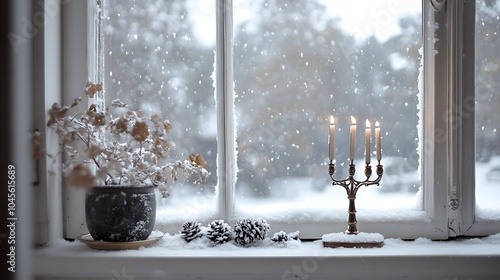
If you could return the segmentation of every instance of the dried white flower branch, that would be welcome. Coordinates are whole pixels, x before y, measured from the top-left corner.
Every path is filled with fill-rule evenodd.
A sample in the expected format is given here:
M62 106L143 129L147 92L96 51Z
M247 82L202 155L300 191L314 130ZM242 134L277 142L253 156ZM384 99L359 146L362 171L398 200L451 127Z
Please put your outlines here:
M165 191L167 187L167 183L170 179L177 180L179 169L187 176L195 176L194 184L198 184L206 180L209 173L206 169L206 163L202 156L191 154L188 160L169 162L167 160L170 147L167 136L172 126L168 120L157 115L147 116L142 112L129 110L127 105L119 100L113 100L108 108L101 112L95 104L91 104L83 114L67 115L70 109L79 105L85 95L90 98L103 89L101 85L88 83L84 95L76 99L68 106L61 107L58 103L54 103L48 113L50 117L47 126L54 128L60 139L60 145L64 154L63 170L68 179L69 183L77 187L90 188L97 185L154 185ZM92 172L91 164L96 167L96 171Z

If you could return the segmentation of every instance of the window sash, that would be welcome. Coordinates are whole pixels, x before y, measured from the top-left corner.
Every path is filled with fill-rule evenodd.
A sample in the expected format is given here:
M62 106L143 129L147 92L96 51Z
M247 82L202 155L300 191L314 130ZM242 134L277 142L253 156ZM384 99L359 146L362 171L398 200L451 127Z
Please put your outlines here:
M474 42L473 38L474 32L475 2L465 0L445 1L443 5L436 5L436 0L423 0L424 73L423 90L423 108L422 183L424 187L423 212L427 218L416 220L381 222L362 221L359 225L360 230L368 232L379 232L388 237L412 238L425 237L436 239L445 239L450 236L465 235L482 235L494 233L495 222L481 223L474 220L474 160L474 136L474 117L466 119L457 111L468 98L474 95ZM235 185L236 157L234 107L232 29L232 0L215 0L217 4L216 89L218 124L218 185L219 217L231 223L235 223L233 198ZM82 75L80 66L90 57L82 58L82 46L87 46L87 36L82 36L82 31L75 32L70 30L71 26L81 26L83 22L81 13L84 1L70 1L64 5L63 14L63 42L68 42L67 38L74 33L80 34L74 44L80 48L72 48L63 44L63 57L73 59L63 59L63 80L67 80L63 89L64 93L79 92L86 81L81 79L90 75ZM272 230L301 231L301 238L317 238L326 233L346 230L346 222L326 222L291 224L284 222L271 224ZM83 197L72 190L66 189L65 198L66 238L74 238L85 231L85 226L81 225L82 210L75 210L74 205ZM169 232L177 232L181 225L158 225L160 229ZM96 0L87 0L90 12ZM89 14L89 21L93 21L93 14ZM453 123L461 124L454 128ZM434 29L436 23L440 28Z
M456 108L460 108L461 112L456 112L457 116L461 122L459 128L457 150L457 159L455 163L458 167L457 182L459 182L461 203L460 214L462 224L460 226L460 234L467 236L478 236L496 234L500 225L500 216L495 220L482 221L477 219L475 213L477 208L475 197L476 193L475 178L476 173L475 168L475 126L476 128L475 115L476 77L475 68L475 39L476 1L464 1L458 3L450 4L455 10L456 17L455 22L463 29L458 33L461 37L458 38L463 49L462 62L457 83L457 90L461 90Z
M495 221L481 221L476 219L475 182L475 122L474 108L475 86L475 1L464 0L448 1L424 0L425 14L434 13L434 19L440 26L436 32L435 37L424 37L427 43L434 42L433 38L439 39L434 49L427 45L429 55L436 51L438 55L432 55L434 59L427 57L423 67L429 67L428 63L434 63L433 72L427 73L425 85L425 95L429 96L431 90L435 100L434 109L435 113L434 128L425 127L434 132L435 151L441 153L435 155L434 161L424 157L424 164L434 164L434 183L445 182L442 186L446 191L446 197L439 199L437 207L447 207L446 216L448 236L483 236L497 233L500 222L500 218ZM434 88L428 88L428 81L433 81ZM424 172L424 180L430 179ZM440 142L447 143L443 146ZM424 16L424 23L427 22ZM430 25L425 24L426 28Z
M447 1L447 22L449 31L447 35L448 47L448 102L447 115L449 115L448 126L449 141L448 154L449 191L448 198L449 236L465 235L474 222L475 202L475 148L475 117L473 113L468 117L463 114L464 104L469 98L474 98L475 82L475 69L474 52L475 42L474 38L475 26L475 1Z
M234 187L236 183L236 179L235 175L237 170L236 163L236 151L234 107L233 58L233 19L232 0L216 0L216 67L216 100L218 128L217 134L218 156L217 160L219 211L219 216L228 222L234 213Z

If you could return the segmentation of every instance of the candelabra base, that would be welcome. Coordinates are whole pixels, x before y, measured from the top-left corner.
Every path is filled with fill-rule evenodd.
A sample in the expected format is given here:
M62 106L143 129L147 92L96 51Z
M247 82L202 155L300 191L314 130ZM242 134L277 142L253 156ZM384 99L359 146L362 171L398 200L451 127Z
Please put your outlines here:
M383 247L384 243L384 238L381 234L377 233L365 233L361 232L357 234L348 234L341 232L337 233L333 233L325 234L322 237L323 246L329 248L336 248L340 247L349 248L378 248Z

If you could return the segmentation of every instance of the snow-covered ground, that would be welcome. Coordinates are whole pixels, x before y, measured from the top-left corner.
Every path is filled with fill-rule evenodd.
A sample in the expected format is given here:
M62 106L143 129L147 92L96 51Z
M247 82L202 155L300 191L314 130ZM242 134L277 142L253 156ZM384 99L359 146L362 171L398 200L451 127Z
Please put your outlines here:
M344 221L347 216L348 199L345 190L338 186L328 186L323 190L315 190L311 188L304 188L303 180L287 182L287 187L292 191L298 191L295 195L272 196L259 198L253 197L236 197L235 202L236 215L242 217L260 217L272 221L282 220L293 221L330 220ZM386 193L381 191L379 186L361 187L358 193L356 204L359 219L389 218L396 213L411 218L421 214L421 201L419 193L395 192ZM178 222L183 222L190 219L210 219L216 212L216 200L213 195L187 195L174 196L160 202L157 214L157 221L161 223Z
M493 169L500 166L500 157L496 157L487 163L476 162L476 193L477 215L483 219L498 219L500 216L500 204L498 203L500 196L500 172L494 172Z
M280 220L295 221L295 222L317 220L342 221L346 219L348 203L346 192L342 187L328 185L319 189L315 188L314 178L290 178L284 181L276 180L271 188L272 192L267 197L259 197L245 196L237 192L235 199L235 209L238 217L262 217L271 222ZM416 193L406 190L388 192L384 190L384 178L380 186L361 187L357 195L356 204L359 219L372 219L383 220L404 218L409 219L421 217L422 204L421 192ZM157 220L162 223L177 222L183 222L189 219L210 219L214 217L217 209L215 194L195 194L185 191L183 192L175 193L168 199L160 201L158 209ZM500 205L498 201L500 194L500 179L493 178L489 173L494 168L500 166L500 156L487 163L476 163L476 191L477 217L481 219L494 219L500 217Z

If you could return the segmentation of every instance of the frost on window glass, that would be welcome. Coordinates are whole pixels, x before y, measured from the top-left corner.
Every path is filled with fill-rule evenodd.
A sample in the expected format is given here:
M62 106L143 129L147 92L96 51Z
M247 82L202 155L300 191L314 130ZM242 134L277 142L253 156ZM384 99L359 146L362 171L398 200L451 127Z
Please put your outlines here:
M367 219L375 216L391 218L392 213L417 212L422 209L418 193L421 186L419 171L419 135L417 127L419 120L418 77L419 73L421 40L421 0L399 1L370 0L353 2L320 0L302 1L240 1L234 0L234 36L235 102L237 118L237 133L238 169L235 199L236 214L242 216L261 216L271 220L304 221L331 219L345 220L348 202L345 190L338 186L332 186L328 173L328 134L329 116L334 115L336 124L335 144L336 178L346 178L349 153L349 128L351 115L358 119L358 128L356 156L357 178L363 177L364 161L364 119L380 122L382 131L383 163L386 172L380 186L361 187L356 201L359 219Z
M214 62L215 22L215 9L213 1L177 1L155 0L140 1L128 0L103 0L103 40L102 44L104 57L103 80L106 104L117 98L132 105L134 110L141 110L148 115L157 114L170 120L173 126L169 136L170 152L170 159L185 160L192 153L200 153L208 163L208 171L212 173L206 184L194 185L181 176L177 182L172 182L169 199L159 199L157 218L159 222L182 222L190 219L207 217L215 213L216 207L214 198L217 181L216 168L216 116L212 75Z
M500 52L498 48L500 41L500 1L490 0L488 1L476 1L476 35L475 39L476 71L476 189L477 214L481 218L497 218L500 208L497 199L500 195L500 117L499 111L500 105Z

